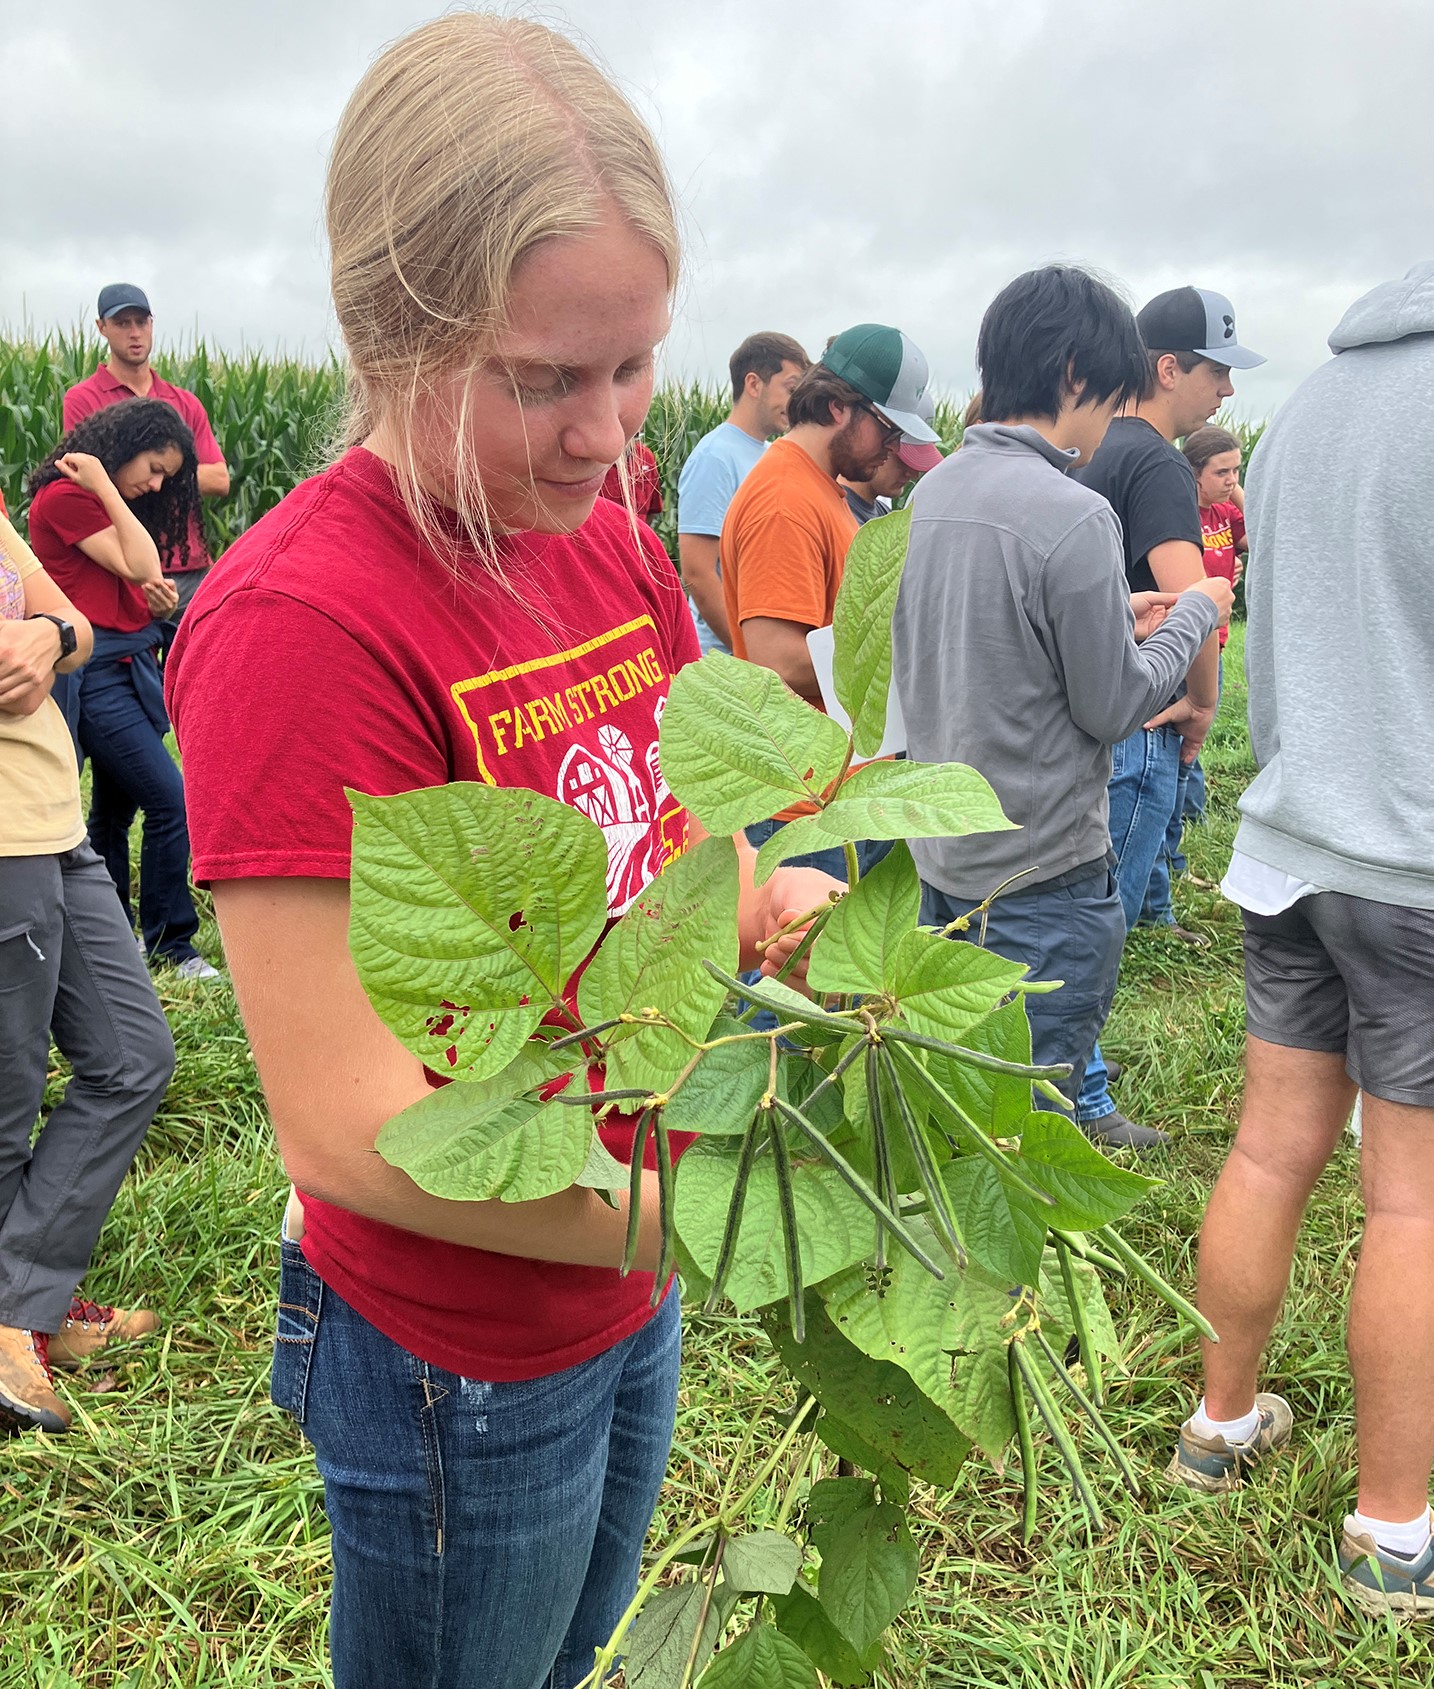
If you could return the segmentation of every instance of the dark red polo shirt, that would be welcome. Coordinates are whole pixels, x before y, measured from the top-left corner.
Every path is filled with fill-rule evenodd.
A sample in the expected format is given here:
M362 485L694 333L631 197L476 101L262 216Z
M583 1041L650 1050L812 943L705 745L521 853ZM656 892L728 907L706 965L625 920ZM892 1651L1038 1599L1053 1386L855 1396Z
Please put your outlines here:
M224 459L204 407L195 394L170 383L152 371L152 384L147 397L168 403L177 411L193 434L197 460L201 464L223 463ZM106 365L101 365L94 375L67 390L63 403L63 428L67 434L82 420L105 406L140 396L115 377ZM211 561L201 530L190 535L190 563L181 564L162 554L161 561L165 573L170 574L208 567Z

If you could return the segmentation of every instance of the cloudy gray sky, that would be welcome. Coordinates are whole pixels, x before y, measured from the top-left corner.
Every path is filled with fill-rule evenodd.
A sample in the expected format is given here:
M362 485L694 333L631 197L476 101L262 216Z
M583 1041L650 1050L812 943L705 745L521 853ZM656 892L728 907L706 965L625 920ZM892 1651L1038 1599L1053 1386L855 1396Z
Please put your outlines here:
M577 35L620 80L655 126L682 204L689 260L666 365L670 374L716 377L734 343L757 327L791 331L811 349L853 320L898 322L928 352L938 388L960 394L974 385L973 344L983 305L1017 271L1056 257L1091 262L1122 280L1136 302L1187 280L1233 297L1242 340L1272 360L1240 381L1235 410L1263 416L1326 354L1325 335L1351 299L1434 252L1434 3L1416 0L1249 0L1238 8L1180 0L640 0L569 0L521 8ZM97 0L0 0L5 85L0 130L6 190L0 215L0 329L44 329L90 317L99 284L126 278L150 291L160 337L317 354L333 339L319 211L325 155L346 95L379 47L440 8L437 0L156 0L128 13Z

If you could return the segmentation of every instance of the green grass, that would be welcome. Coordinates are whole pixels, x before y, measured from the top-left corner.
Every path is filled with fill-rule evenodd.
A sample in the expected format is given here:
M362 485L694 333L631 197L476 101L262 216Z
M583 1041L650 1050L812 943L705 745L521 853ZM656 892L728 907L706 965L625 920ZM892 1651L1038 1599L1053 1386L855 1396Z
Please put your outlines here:
M180 1048L179 1074L100 1240L89 1288L107 1300L147 1302L163 1312L165 1333L67 1386L78 1423L66 1438L20 1437L0 1445L0 1689L311 1685L323 1683L328 1544L317 1475L294 1430L266 1402L266 1377L283 1181L228 986L168 988L166 1000ZM924 1565L917 1601L897 1626L882 1689L1128 1689L1379 1689L1434 1680L1432 1640L1357 1619L1336 1598L1335 1531L1354 1494L1351 1400L1342 1347L1343 1312L1361 1220L1354 1153L1343 1150L1319 1187L1286 1312L1270 1349L1269 1382L1292 1400L1298 1419L1293 1451L1239 1497L1221 1501L1165 1490L1157 1476L1196 1388L1194 1340L1140 1288L1114 1297L1127 1352L1112 1379L1112 1419L1152 1481L1139 1504L1108 1492L1109 1529L1089 1546L1050 1446L1040 1444L1050 1498L1031 1549L1018 1542L1019 1481L972 1462L949 1493L917 1488ZM1242 1025L1237 918L1214 894L1181 889L1179 914L1213 939L1202 954L1142 931L1132 939L1107 1047L1129 1065L1118 1096L1131 1114L1177 1133L1167 1179L1127 1229L1177 1283L1190 1284L1192 1240L1238 1110ZM752 1321L690 1319L681 1420L655 1532L670 1531L715 1495L755 1413L776 1428L791 1395ZM1208 754L1212 819L1189 835L1194 872L1218 879L1234 829L1234 801L1249 775L1237 631L1221 718Z

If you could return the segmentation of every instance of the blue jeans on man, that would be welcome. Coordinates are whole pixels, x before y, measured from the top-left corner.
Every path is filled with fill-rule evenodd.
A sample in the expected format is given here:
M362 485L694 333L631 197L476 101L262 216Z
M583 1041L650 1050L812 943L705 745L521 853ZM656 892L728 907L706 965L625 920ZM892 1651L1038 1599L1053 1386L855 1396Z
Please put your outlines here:
M1032 980L1063 980L1059 991L1028 996L1025 1001L1032 1037L1033 1062L1038 1065L1071 1064L1072 1078L1057 1083L1069 1095L1074 1094L1112 1004L1127 926L1113 872L1104 861L1081 866L1050 881L1024 890L1018 885L994 900L985 921L985 948L1010 960L1027 964ZM979 900L960 900L923 881L920 917L922 925L944 927L978 907ZM976 928L964 936L974 940Z
M1140 730L1112 748L1112 774L1108 789L1110 837L1116 857L1115 880L1127 930L1140 921L1156 863L1165 847L1179 784L1182 737L1173 726ZM1107 1070L1097 1043L1077 1099L1076 1118L1084 1126L1117 1112L1109 1092Z

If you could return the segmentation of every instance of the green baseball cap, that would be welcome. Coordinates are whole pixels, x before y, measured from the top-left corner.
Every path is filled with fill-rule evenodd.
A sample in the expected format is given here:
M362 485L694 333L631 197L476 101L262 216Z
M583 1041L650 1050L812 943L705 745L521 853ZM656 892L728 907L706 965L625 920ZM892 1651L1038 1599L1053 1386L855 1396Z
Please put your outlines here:
M922 414L930 370L923 352L901 330L885 325L864 322L836 336L821 354L820 363L849 383L910 440L929 445L937 445L940 438Z

